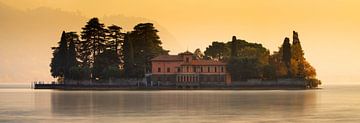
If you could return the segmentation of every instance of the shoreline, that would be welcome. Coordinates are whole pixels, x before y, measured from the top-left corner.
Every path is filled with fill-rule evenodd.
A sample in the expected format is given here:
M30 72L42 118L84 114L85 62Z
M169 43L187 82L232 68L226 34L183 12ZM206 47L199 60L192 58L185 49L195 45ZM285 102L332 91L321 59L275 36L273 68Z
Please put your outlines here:
M174 86L168 87L149 87L139 86L141 87L133 86L127 86L107 85L73 85L53 84L35 84L32 89L36 89L43 90L41 89L48 90L67 90L71 91L82 90L106 91L147 91L168 90L312 90L323 89L321 88L308 88L301 86L288 85L286 86L265 86L267 85L259 86L238 86L234 87L234 86L213 87L178 87Z

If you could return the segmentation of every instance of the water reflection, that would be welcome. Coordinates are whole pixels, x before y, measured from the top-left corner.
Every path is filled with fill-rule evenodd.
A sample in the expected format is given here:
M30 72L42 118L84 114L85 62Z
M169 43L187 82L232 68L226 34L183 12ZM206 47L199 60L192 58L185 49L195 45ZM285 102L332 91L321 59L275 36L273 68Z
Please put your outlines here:
M189 116L196 115L200 116L227 115L241 116L252 115L281 115L279 116L305 114L313 111L317 103L317 92L309 90L311 91L80 91L56 91L51 93L51 110L54 115L79 116L87 116L91 115L96 116L142 116Z

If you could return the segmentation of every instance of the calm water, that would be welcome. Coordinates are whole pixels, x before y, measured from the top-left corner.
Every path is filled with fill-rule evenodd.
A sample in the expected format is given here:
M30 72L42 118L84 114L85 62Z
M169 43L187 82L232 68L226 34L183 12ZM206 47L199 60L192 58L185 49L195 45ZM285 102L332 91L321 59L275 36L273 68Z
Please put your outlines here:
M177 123L186 122L211 122L215 123L234 122L335 122L360 122L360 86L326 86L322 90L299 90L285 91L281 90L263 91L65 91L43 90L19 89L0 88L0 122L24 122L28 123L35 122L80 122L84 123L95 122L129 122L164 123L173 122Z

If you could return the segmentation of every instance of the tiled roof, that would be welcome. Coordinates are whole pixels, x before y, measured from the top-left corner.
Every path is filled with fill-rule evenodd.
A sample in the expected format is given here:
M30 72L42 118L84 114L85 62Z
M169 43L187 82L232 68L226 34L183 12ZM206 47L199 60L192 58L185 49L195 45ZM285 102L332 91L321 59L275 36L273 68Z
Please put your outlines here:
M185 63L182 65L225 65L227 64L219 61L207 60L193 60L189 63Z
M175 55L161 55L156 57L152 59L150 60L152 61L182 61L183 60L181 56Z

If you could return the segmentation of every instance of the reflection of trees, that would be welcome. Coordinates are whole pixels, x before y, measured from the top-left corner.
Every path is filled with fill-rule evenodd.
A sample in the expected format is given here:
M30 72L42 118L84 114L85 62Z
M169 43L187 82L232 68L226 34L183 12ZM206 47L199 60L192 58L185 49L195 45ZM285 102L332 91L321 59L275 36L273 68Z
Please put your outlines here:
M263 113L269 111L268 113L283 115L290 113L299 113L303 114L316 105L316 91L308 91L115 91L63 92L55 92L51 94L51 105L53 114L68 115L133 115L149 115L153 116L158 115L214 115L218 114L227 115L243 115L254 113Z

